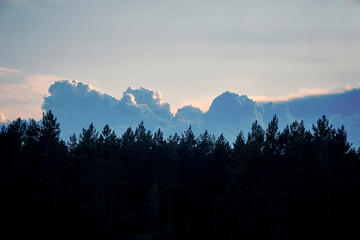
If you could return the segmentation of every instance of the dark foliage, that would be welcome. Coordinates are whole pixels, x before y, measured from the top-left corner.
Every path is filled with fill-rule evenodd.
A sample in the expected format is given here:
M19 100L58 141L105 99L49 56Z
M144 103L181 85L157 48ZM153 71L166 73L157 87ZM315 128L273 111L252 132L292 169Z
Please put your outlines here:
M335 130L324 116L308 131L303 122L295 122L280 132L278 128L278 120L276 115L265 130L258 122L254 122L246 140L241 132L232 147L222 135L217 139L206 131L197 138L190 128L180 135L174 135L165 140L160 129L153 134L145 128L142 121L135 130L128 128L120 138L106 125L100 133L91 125L78 136L72 135L67 144L59 138L60 130L59 124L51 111L43 115L41 126L34 121L27 123L19 119L0 131L0 189L1 193L0 216L0 239L18 239L25 234L30 238L45 239L221 239L336 239L359 238L360 194L360 150L351 149L344 127Z

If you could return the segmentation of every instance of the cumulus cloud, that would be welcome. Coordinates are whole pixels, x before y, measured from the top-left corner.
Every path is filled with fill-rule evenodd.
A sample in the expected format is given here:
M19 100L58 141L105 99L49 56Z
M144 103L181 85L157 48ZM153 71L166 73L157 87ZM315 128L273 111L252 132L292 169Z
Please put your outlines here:
M136 89L129 87L124 93L124 95L130 94L134 97L134 101L138 104L146 105L152 112L161 117L166 119L170 119L172 116L172 114L170 110L170 105L167 103L163 103L162 100L162 96L160 91L156 90L147 89L142 87L138 89Z
M101 92L82 82L63 80L53 82L48 90L50 94L44 98L42 108L47 111L52 110L60 122L62 131L62 137L66 139L69 135L86 127L92 122L98 130L108 124L120 134L129 126L134 127L143 121L148 129L153 131L160 127L166 135L181 133L191 125L193 130L196 134L202 133L206 129L217 136L223 133L229 141L234 141L240 131L246 132L250 130L251 123L257 120L265 129L275 113L278 117L280 130L295 120L304 120L308 127L324 114L339 128L343 123L349 132L349 139L355 146L360 145L360 89L353 89L340 93L316 95L279 102L258 103L245 95L239 95L235 93L225 92L213 100L208 111L203 113L199 108L189 105L178 109L175 115L170 112L170 105L163 102L160 91L142 87L138 89L130 88L124 91L121 99L117 99L107 94ZM21 82L23 91L31 89L35 93L39 93L44 90L42 84L36 83L35 79L42 83L40 76L32 76ZM6 119L2 114L1 119Z
M193 105L187 105L189 106L185 106L177 110L177 112L175 116L175 119L190 120L188 121L194 120L200 122L201 122L204 114L200 109L192 106Z
M272 119L274 115L278 115L277 116L279 120L279 128L282 129L288 124L294 121L295 120L291 113L290 109L288 105L284 103L275 103L271 102L266 104L262 105L263 114L262 115L262 123L263 123L265 127Z
M49 93L50 95L44 98L43 109L47 111L51 109L63 125L65 129L73 130L74 129L78 130L86 126L92 122L100 129L106 124L110 124L113 128L121 130L127 127L136 125L141 121L145 121L149 127L166 127L165 123L173 117L170 111L170 104L162 102L160 91L143 88L138 89L128 88L123 94L122 99L118 100L113 97L91 88L88 84L74 81L65 80L61 81L57 81L49 87ZM65 130L64 136L68 136L71 132Z
M205 121L204 128L211 130L217 135L223 133L228 137L231 141L235 139L236 135L241 131L247 132L250 129L252 121L259 120L260 115L259 109L257 104L251 99L250 99L245 95L240 96L237 94L229 92L225 92L219 96L214 99L209 109L209 111L205 113L204 120Z
M187 105L177 110L175 117L170 121L173 125L169 128L166 129L169 134L174 134L175 132L180 133L181 133L191 125L193 130L196 134L200 134L205 128L205 124L204 113L198 108L194 107L190 105Z
M49 96L45 97L42 107L45 111L52 110L63 126L64 131L69 128L78 130L92 122L97 123L102 119L107 118L108 121L113 121L113 115L112 113L115 109L117 101L116 99L106 94L102 94L101 92L91 88L90 85L75 81L61 80L62 81L57 81L50 86L49 91Z
M242 118L246 118L246 120L256 120L257 116L257 108L256 103L245 95L239 96L238 94L232 93L227 91L214 99L210 107L208 113L207 111L206 116L209 120L214 118L216 119L219 115L223 116L224 120L234 120L233 118L239 117Z

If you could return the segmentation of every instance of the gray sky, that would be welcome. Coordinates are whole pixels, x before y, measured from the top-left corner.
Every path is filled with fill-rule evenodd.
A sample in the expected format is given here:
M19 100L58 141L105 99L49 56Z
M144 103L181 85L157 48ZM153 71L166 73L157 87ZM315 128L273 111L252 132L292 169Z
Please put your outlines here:
M257 100L276 100L319 93L337 92L347 88L360 87L360 0L288 0L186 1L165 1L111 0L107 1L85 0L0 0L0 118L31 117L40 118L42 98L53 81L57 79L74 79L88 83L101 91L120 99L128 86L158 89L163 93L163 100L170 103L173 111L188 103L206 110L214 97L227 90L253 97Z

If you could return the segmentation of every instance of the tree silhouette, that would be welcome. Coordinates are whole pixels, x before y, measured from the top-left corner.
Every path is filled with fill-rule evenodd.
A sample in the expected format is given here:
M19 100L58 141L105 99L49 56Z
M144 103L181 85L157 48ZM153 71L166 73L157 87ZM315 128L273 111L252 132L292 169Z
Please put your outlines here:
M191 126L180 136L175 134L165 139L163 132L159 129L152 134L141 121L134 131L129 127L119 138L107 124L99 134L92 123L78 135L71 135L67 144L60 137L60 125L50 110L44 114L41 121L19 119L0 129L0 189L2 194L0 208L0 236L6 239L19 239L23 231L40 239L77 239L81 238L110 239L293 239L359 238L357 218L360 214L360 148L355 150L348 141L345 128L334 129L325 115L313 125L311 130L307 130L303 121L295 121L280 131L278 127L278 119L275 115L265 128L256 120L252 125L246 139L241 131L232 147L222 134L216 138L206 131L198 136L193 133Z

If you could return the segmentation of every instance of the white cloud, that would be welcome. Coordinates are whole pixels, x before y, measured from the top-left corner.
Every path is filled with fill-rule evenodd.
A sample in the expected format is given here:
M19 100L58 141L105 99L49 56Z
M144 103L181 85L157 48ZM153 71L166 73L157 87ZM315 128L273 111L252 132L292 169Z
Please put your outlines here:
M130 87L124 92L124 96L128 94L130 94L135 97L134 98L137 104L141 105L142 104L146 105L151 111L165 119L169 119L173 116L170 110L170 106L168 103L164 103L162 99L162 95L160 91L156 90L148 89L141 87L139 89L135 89Z

